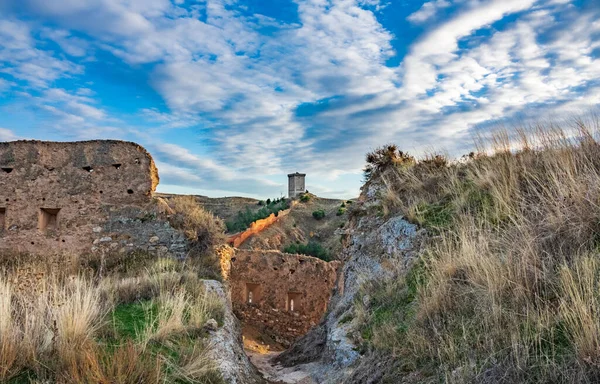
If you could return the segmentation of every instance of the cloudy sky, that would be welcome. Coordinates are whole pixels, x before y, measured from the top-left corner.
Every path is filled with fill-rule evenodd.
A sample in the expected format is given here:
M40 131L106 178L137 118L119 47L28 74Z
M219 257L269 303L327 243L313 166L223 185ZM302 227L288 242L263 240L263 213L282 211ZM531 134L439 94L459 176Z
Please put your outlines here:
M286 193L287 172L308 172L307 189L327 197L352 197L358 195L366 152L391 141L413 154L439 149L456 156L471 150L473 133L504 122L579 111L600 104L600 0L591 0L242 0L0 0L0 141L27 138L68 141L100 138L132 140L145 146L155 158L161 177L160 191L225 196L277 197Z

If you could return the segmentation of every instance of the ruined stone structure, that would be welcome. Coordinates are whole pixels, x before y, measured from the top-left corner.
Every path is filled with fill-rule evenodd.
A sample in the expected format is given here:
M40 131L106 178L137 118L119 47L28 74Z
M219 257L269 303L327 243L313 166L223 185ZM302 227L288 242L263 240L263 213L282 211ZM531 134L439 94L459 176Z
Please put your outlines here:
M149 241L157 247L162 240L181 241L173 231L167 231L164 223L152 222L142 228L135 228L144 240L126 232L134 227L140 216L148 215L147 209L152 205L152 195L159 181L157 170L150 154L136 143L117 141L55 142L27 141L0 142L0 248L33 253L64 252L90 252L104 245L112 249L133 248ZM117 236L124 237L115 243Z
M305 192L305 178L306 174L302 174L297 172L292 174L288 174L288 190L289 198L294 198Z
M221 250L221 261L224 277L229 280L233 305L237 316L246 323L253 324L274 337L283 345L288 345L296 338L304 334L312 327L318 323L325 312L333 289L336 283L337 273L340 263L336 261L330 263L310 256L287 254L273 250L248 250L225 248Z

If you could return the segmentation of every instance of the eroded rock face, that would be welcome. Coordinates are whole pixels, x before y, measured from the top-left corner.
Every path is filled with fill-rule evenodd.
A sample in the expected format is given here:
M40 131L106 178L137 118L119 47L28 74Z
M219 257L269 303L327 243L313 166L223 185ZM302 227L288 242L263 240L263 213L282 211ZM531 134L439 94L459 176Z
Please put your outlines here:
M319 322L326 310L336 279L340 262L326 262L316 258L302 255L293 255L271 250L248 250L227 248L221 251L221 262L224 276L230 281L231 297L236 315L247 324L252 324L260 328L283 345L287 345Z
M65 143L33 141L0 142L0 248L34 253L91 251L93 241L113 243L107 240L111 231L106 224L116 211L129 207L142 210L152 202L152 195L159 181L157 169L151 156L145 149L135 143L116 141L93 141ZM121 248L119 243L112 248Z

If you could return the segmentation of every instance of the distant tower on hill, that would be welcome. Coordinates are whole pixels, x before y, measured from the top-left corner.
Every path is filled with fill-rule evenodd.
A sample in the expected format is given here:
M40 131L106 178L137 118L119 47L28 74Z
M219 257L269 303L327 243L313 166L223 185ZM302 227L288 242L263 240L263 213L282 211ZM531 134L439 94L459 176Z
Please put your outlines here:
M289 198L294 198L301 194L305 192L305 178L306 174L302 174L297 172L296 173L288 174L288 178L289 180L288 184Z

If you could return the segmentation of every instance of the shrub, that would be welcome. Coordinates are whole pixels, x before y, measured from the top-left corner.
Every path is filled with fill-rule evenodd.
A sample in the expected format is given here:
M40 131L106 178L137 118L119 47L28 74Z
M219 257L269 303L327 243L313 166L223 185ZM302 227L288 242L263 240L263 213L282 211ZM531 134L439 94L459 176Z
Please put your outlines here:
M313 212L312 215L316 220L320 220L324 218L325 216L325 211L322 209L320 209Z
M366 159L367 164L363 170L366 181L369 180L373 175L378 174L387 169L393 165L409 166L415 164L415 159L407 153L398 150L397 145L389 144L378 148L374 151L367 154Z
M225 228L223 221L204 209L198 204L193 196L178 196L170 200L171 205L175 213L170 218L171 223L174 227L183 231L192 244L192 256L205 256L213 253L213 248L225 242L225 238L224 234Z
M325 261L331 261L331 257L329 253L321 244L311 240L308 244L290 244L284 248L283 252L293 254L301 254L315 257Z
M309 202L311 199L311 195L307 193L305 193L300 196L300 201L303 202Z
M341 216L346 213L346 208L342 207L341 207L339 208L338 209L338 210L336 214L337 216Z

